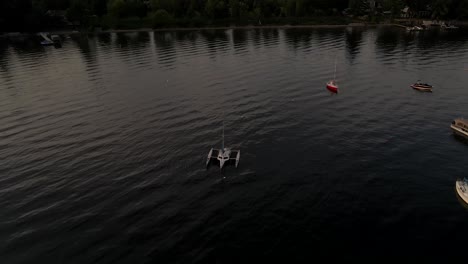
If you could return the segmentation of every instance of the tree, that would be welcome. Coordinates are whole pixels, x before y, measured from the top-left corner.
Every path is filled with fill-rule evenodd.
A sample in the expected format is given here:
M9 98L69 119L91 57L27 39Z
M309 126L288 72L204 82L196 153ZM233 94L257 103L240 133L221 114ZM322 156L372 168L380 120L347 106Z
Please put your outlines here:
M304 0L296 0L295 9L295 15L299 17L304 15L305 13L305 9Z
M393 17L397 17L400 15L401 11L404 7L404 4L402 0L385 0L383 1L382 2L382 6L385 12L386 11L391 11Z
M88 21L89 21L90 11L89 6L87 6L87 1L73 0L70 5L69 9L67 11L67 16L68 20L73 21L78 21L83 25L87 25Z
M430 5L432 0L406 0L404 4L408 6L411 10L418 11L425 10L428 5Z
M286 15L289 16L295 16L296 6L296 0L287 0L286 3Z
M229 2L230 12L230 16L233 17L239 17L240 15L240 1L238 0L230 0Z
M217 0L208 0L206 3L205 7L205 11L208 16L212 18L214 18L216 14L215 13L217 2Z
M156 11L160 9L161 7L160 0L151 0L150 3L151 10Z
M457 6L456 11L456 17L459 19L468 19L468 0L460 0Z
M92 5L94 14L95 14L100 17L101 17L107 13L107 0L94 0Z
M109 0L107 9L108 7L109 14L110 14L115 17L120 18L125 16L126 8L126 2L125 4L124 0Z
M263 1L260 1L260 7L262 11L262 14L267 17L280 16L281 14L281 4L276 0L267 0Z
M189 0L187 4L187 12L186 14L191 17L198 16L202 13L205 8L205 1L195 0Z
M207 0L205 7L205 11L207 15L208 16L213 19L214 18L221 18L228 17L229 13L226 3L222 0Z
M157 28L167 26L173 24L173 18L167 11L163 9L160 9L153 13L152 18L153 27Z
M125 11L121 16L136 16L140 18L147 16L147 5L141 0L125 0L124 4L125 8L124 7Z
M451 1L452 0L434 0L432 4L433 14L432 12L432 17L436 19L441 19L446 17L449 12L449 5Z

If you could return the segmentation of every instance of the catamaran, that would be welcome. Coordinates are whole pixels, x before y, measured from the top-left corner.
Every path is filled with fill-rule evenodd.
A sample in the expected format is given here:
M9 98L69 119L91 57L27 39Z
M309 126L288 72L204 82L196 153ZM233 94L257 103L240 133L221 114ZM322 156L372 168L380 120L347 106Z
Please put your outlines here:
M224 120L223 123L222 144L220 149L216 149L212 148L211 149L208 154L206 164L207 167L213 159L215 159L219 161L220 170L221 169L223 168L225 163L231 161L235 160L235 166L237 169L240 158L240 150L232 150L229 148L225 147L224 142Z
M216 149L212 148L211 149L208 154L206 163L206 167L209 167L208 166L212 160L216 159L219 163L220 169L223 169L225 163L231 161L235 160L235 167L237 168L240 158L240 150L232 150L229 148L225 147L224 141L225 141L224 133L225 127L224 123L225 117L225 112L223 107L223 112L222 133L222 144L220 149Z

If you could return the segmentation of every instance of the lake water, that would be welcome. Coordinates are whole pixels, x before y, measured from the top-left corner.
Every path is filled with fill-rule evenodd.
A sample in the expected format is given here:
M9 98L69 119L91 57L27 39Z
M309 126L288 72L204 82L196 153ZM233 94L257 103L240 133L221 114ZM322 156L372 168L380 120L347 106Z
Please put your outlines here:
M435 31L409 33L399 28L382 27L378 28L212 30L196 31L120 33L93 35L63 35L63 48L41 47L38 39L0 40L0 263L234 263L278 261L311 263L318 260L377 260L405 259L446 261L465 257L468 238L468 211L455 192L455 179L468 175L468 144L452 135L449 126L454 118L468 116L468 35L466 31L449 32ZM221 172L217 166L204 167L209 148L221 146L223 118L225 122L225 144L242 152L239 167L230 166ZM335 58L340 94L332 95L325 88L325 83L333 77ZM419 79L434 85L434 93L421 93L408 87Z

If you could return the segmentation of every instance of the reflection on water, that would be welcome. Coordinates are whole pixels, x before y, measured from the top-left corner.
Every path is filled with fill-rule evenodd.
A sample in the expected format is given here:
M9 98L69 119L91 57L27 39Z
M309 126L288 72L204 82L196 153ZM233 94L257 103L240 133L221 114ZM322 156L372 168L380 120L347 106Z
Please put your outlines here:
M378 31L376 41L377 48L381 50L383 55L386 56L392 56L393 52L397 47L399 43L399 39L401 36L401 29L390 29L388 30L382 30Z
M111 44L112 40L111 34L99 34L96 36L99 42L100 46L109 46Z
M209 57L213 60L216 56L217 52L227 52L229 46L227 45L229 42L228 36L225 30L203 30L201 31L200 32L200 36L205 40L202 42L206 43L207 49L207 50L211 56Z
M467 228L466 211L453 196L454 179L466 174L467 144L451 137L450 120L468 112L465 63L468 59L468 35L458 32L427 31L414 34L398 28L343 28L328 29L304 28L201 30L63 35L63 48L42 47L36 36L17 41L0 39L0 216L0 232L4 246L0 248L2 263L60 262L75 263L124 263L131 262L186 263L223 263L280 260L284 262L311 262L321 257L345 259L388 255L389 248L397 255L444 260L447 255L457 257L464 253ZM226 144L243 152L239 168L228 167L222 173L215 166L205 170L204 163L209 149L220 145L224 123ZM330 96L324 85L333 75L335 57L341 90L339 96ZM417 93L408 86L418 79L434 84L434 94Z
M88 64L92 64L96 62L97 58L96 54L97 50L97 45L96 40L93 35L88 35L82 34L84 35L72 35L71 37L71 41L75 43L83 57L85 62Z
M292 29L285 29L284 32L286 39L286 43L288 43L292 48L296 50L297 49L309 46L312 38L312 34L315 32L305 29L298 28L294 28Z
M346 29L346 35L345 33L346 39L346 45L351 63L353 62L356 57L359 53L360 47L362 43L364 30L363 28L354 27L349 27L347 28Z
M9 46L7 42L4 42L0 41L0 66L1 72L6 72L8 69L8 64L6 59L2 59L4 58L8 57L7 56Z
M247 30L239 29L233 29L232 31L233 47L235 48L236 52L243 53L241 52L246 51L245 47L247 46L247 40L248 32Z
M465 137L455 134L453 134L453 138L457 141L461 143L466 144L468 145L468 139Z
M175 55L174 39L175 33L167 32L163 32L158 34L154 34L154 40L155 42L158 55L158 59L160 62L160 64L171 69L174 64L175 60Z

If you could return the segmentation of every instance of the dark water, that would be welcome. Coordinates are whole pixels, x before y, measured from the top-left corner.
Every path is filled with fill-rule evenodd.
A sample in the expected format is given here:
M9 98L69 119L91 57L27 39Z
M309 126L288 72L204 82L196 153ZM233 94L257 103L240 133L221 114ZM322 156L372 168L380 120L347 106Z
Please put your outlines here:
M445 261L466 256L468 232L468 209L458 200L454 187L456 178L468 175L468 144L454 137L449 128L451 119L468 115L468 35L463 32L429 32L409 33L397 28L283 29L130 33L64 36L63 48L42 47L33 39L0 42L0 263L228 263L280 261L287 263L342 259L390 260L396 258ZM226 145L240 149L242 154L239 168L229 167L223 172L213 166L206 170L204 164L209 148L220 147L223 107L225 111ZM335 56L341 93L332 97L324 85L333 75ZM413 91L408 85L419 79L435 85L433 94Z

